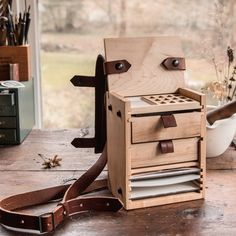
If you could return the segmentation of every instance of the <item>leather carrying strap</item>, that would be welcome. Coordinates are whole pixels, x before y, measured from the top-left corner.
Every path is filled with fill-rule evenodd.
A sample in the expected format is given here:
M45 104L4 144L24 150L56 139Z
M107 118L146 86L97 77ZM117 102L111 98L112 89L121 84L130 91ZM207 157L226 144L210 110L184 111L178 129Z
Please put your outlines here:
M0 224L5 227L12 230L35 233L48 233L54 231L57 226L61 224L64 220L70 216L81 212L93 210L98 211L113 211L115 212L122 208L122 204L117 198L101 196L97 197L93 196L86 197L85 194L93 191L97 191L107 187L107 180L95 180L105 167L107 160L107 156L106 145L102 154L95 164L77 180L72 185L62 185L58 186L11 196L2 200L0 203ZM19 209L47 203L58 200L61 201L53 211L40 215L33 215L21 213L18 212Z

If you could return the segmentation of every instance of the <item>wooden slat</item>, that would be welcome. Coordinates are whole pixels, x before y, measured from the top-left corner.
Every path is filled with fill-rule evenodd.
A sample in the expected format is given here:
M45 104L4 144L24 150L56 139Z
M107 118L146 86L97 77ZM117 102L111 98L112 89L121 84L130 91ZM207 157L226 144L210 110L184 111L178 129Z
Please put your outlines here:
M131 170L131 175L137 174L140 173L144 173L156 171L163 170L178 168L193 167L199 167L199 162L195 161L193 162L176 163L174 164L162 165L149 167L135 168Z

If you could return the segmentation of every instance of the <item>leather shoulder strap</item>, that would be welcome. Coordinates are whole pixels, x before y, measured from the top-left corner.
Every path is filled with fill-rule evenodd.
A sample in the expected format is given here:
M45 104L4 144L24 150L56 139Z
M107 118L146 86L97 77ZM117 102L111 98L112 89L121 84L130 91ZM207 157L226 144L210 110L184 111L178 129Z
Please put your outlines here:
M56 227L68 217L74 214L89 210L102 211L117 211L122 208L122 204L117 198L111 197L96 197L92 196L86 197L85 194L93 191L97 191L107 187L107 180L95 180L105 167L107 160L107 156L106 145L103 152L95 164L77 180L72 185L62 185L53 187L11 196L4 199L0 202L0 224L5 227L11 230L24 232L37 233L47 233L55 230ZM19 209L47 203L52 201L60 201L54 210L41 215L35 215L19 213Z

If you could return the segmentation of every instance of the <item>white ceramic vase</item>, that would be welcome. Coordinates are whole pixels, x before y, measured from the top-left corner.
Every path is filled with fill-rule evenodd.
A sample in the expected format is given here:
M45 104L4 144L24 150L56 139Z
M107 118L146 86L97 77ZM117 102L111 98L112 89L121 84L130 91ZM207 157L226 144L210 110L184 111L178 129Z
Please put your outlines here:
M230 145L234 138L236 131L236 115L235 113L232 117L225 119L216 121L213 125L211 125L207 124L207 139L206 143L207 147L207 155L205 155L209 158L212 157L216 157L224 153ZM215 106L208 106L207 109L210 110L216 108Z

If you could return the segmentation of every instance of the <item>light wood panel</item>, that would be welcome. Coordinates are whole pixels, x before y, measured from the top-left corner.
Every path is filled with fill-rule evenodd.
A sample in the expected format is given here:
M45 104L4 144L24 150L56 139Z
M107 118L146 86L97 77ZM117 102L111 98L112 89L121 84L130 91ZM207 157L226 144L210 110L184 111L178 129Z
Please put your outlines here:
M127 158L126 151L127 153L126 144L126 138L125 140L126 134L126 103L125 103L114 96L110 93L111 94L107 94L107 107L109 106L113 107L111 109L107 109L107 145L109 177L109 184L111 192L121 200L125 205L125 200L127 193L127 187L128 185L126 180L126 176L128 175L126 162ZM118 112L120 112L120 116L118 116Z
M183 57L183 53L181 47L180 39L176 37L146 37L144 38L108 38L104 40L105 53L106 57L106 61L122 60L125 59L131 64L131 68L125 73L108 75L108 88L110 92L115 92L123 96L130 96L152 94L173 93L180 87L184 87L184 72L177 70L168 71L160 64L168 57Z

